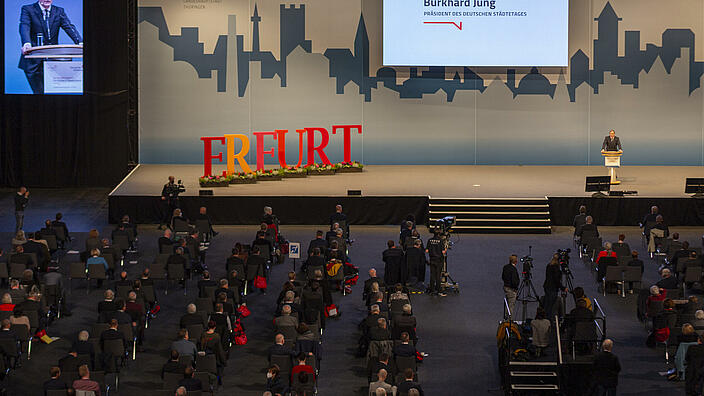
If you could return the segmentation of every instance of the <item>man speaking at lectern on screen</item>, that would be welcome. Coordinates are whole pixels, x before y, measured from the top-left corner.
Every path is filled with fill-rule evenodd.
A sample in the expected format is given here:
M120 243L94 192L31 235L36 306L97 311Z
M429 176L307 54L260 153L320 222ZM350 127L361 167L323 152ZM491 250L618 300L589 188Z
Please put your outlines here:
M63 8L52 5L53 0L38 0L38 2L22 6L20 19L19 30L22 47L22 54L18 67L24 71L34 94L44 94L43 64L41 59L29 59L24 57L32 47L46 45L58 45L60 28L65 31L75 44L82 44L82 37L66 14Z
M619 138L615 135L615 131L610 129L609 135L605 137L602 146L602 152L609 151L617 151L622 152L622 147Z

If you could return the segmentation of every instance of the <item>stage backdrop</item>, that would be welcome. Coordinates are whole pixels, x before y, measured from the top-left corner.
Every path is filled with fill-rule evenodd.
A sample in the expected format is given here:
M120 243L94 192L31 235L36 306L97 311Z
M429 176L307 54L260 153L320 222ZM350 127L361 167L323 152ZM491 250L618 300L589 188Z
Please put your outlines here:
M704 39L704 3L700 0L570 0L568 68L382 67L382 0L311 0L292 2L241 0L139 0L140 161L144 163L203 163L203 147L199 137L243 132L255 144L252 132L288 129L289 162L297 161L296 129L361 123L364 134L352 136L352 158L370 164L604 164L599 152L604 137L613 127L624 145L623 165L704 165L704 105L701 86L704 63ZM342 135L332 135L328 153L332 161L342 161ZM276 144L271 137L264 138L267 147ZM253 146L248 161L254 162ZM215 153L225 149L214 144Z

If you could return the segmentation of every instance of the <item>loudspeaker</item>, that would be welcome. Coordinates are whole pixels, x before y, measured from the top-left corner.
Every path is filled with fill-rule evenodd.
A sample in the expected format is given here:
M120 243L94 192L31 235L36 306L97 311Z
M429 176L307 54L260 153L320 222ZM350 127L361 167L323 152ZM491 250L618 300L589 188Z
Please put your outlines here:
M362 190L348 190L347 193L348 196L361 196L362 194Z
M211 189L207 190L199 190L199 196L213 196L213 190Z

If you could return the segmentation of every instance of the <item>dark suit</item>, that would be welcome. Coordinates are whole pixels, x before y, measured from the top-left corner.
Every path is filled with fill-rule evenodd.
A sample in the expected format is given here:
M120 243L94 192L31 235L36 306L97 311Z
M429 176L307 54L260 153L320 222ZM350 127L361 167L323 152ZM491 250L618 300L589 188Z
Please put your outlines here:
M619 139L616 135L612 140L609 135L604 138L604 140L602 146L602 150L611 151L617 151L622 150L622 147Z
M59 378L53 379L55 378L53 378L44 382L43 386L44 390L44 394L46 395L48 390L63 390L67 389L67 386L65 382Z
M20 46L29 43L33 46L38 46L37 35L42 33L43 37L43 45L58 45L60 29L64 30L76 45L83 41L79 33L66 14L63 8L54 5L50 6L48 22L44 20L44 11L36 1L35 3L22 6L20 20L19 30L21 41ZM34 94L44 94L43 73L43 65L41 59L27 59L23 54L20 59L18 67L24 71Z

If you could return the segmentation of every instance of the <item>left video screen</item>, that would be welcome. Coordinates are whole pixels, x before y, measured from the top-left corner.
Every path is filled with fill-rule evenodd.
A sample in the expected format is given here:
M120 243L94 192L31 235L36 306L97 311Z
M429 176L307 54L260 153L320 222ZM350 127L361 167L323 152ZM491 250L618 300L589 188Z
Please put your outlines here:
M5 82L4 93L9 94L56 94L79 95L84 93L83 45L84 41L83 28L83 0L40 0L32 2L28 0L4 0L4 46Z

